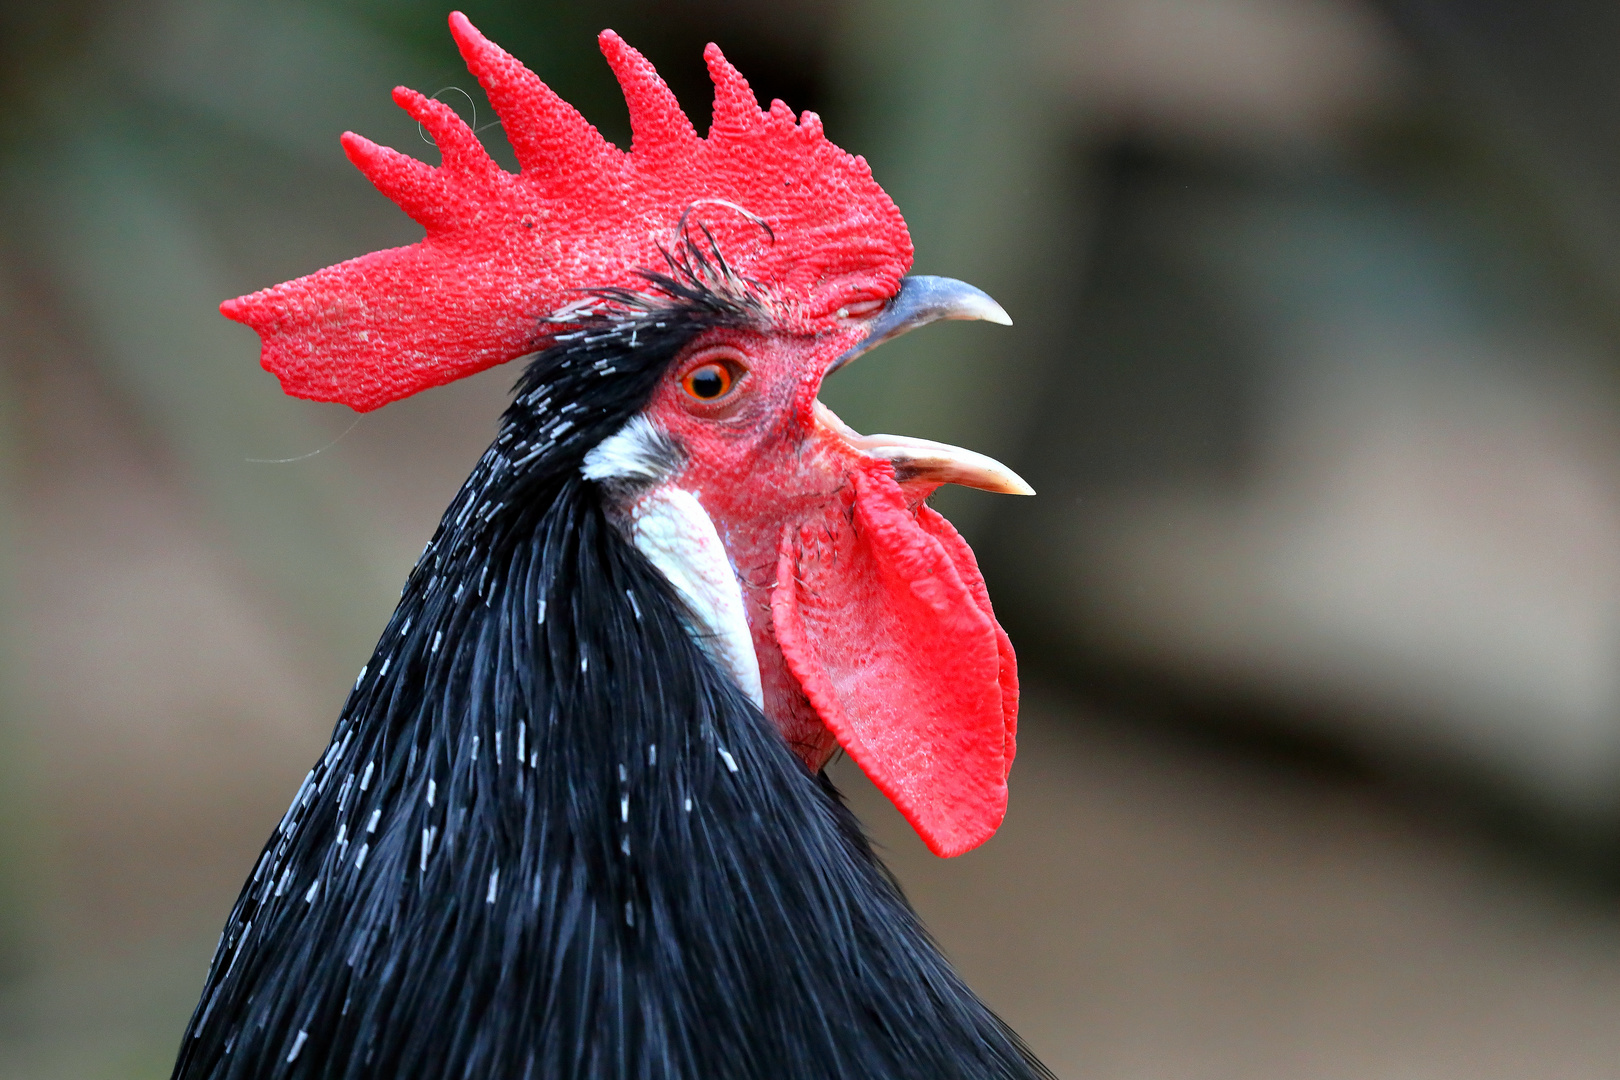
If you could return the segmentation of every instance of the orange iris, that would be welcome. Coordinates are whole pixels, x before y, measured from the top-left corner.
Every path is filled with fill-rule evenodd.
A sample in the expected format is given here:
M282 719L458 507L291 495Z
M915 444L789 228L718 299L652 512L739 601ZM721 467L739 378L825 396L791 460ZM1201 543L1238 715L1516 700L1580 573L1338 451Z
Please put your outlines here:
M709 363L698 366L684 376L681 385L690 396L701 401L715 401L729 393L734 383L734 376L726 366L718 363Z

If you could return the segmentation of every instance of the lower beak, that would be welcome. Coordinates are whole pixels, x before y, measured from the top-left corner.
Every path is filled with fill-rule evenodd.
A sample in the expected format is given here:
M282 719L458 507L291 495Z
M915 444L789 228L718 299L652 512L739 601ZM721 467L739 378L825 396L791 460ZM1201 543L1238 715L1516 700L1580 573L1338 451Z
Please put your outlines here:
M853 430L818 399L814 404L814 414L817 425L860 455L892 462L897 482L904 483L913 481L935 484L955 484L1003 494L1035 495L1034 489L1011 469L990 457L963 448L919 438L883 434L863 435Z

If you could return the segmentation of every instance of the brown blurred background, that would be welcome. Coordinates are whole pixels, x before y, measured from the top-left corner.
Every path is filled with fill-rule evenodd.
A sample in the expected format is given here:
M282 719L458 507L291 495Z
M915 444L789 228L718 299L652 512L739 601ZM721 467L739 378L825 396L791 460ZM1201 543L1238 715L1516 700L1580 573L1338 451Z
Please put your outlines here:
M1593 0L883 0L467 2L470 17L620 142L627 122L593 34L611 25L652 58L702 128L709 104L700 48L716 39L761 95L820 112L834 141L867 157L912 224L919 270L969 279L1005 303L1017 327L940 327L895 343L836 377L824 396L853 426L942 438L1002 457L1042 492L1029 501L950 491L939 502L976 545L1030 685L1011 815L1000 837L960 861L934 861L847 763L840 774L963 971L1064 1077L1111 1080L1620 1078L1620 8ZM366 416L281 397L248 331L217 316L218 301L419 233L345 162L336 137L347 128L434 160L434 151L387 98L397 82L436 92L482 129L495 120L454 53L442 4L411 0L163 0L0 5L0 1079L164 1078L230 899L326 735L419 547L488 438L514 372L498 370Z

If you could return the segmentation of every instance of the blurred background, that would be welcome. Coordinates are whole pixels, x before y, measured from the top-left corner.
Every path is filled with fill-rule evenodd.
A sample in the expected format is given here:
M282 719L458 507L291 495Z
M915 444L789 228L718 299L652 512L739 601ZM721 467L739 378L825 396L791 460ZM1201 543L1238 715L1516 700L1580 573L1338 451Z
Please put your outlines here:
M1003 301L1017 327L945 326L900 341L838 375L823 395L854 427L942 438L1007 460L1042 493L1026 501L952 490L938 501L976 546L1029 687L1009 823L991 844L954 862L935 861L847 763L838 773L962 971L1063 1076L1096 1080L1620 1078L1620 7L1588 0L862 0L466 1L469 16L622 144L628 123L593 34L611 25L650 56L703 129L709 104L700 48L717 40L761 95L820 112L834 141L867 157L912 224L919 271L964 277ZM285 398L257 364L257 340L215 313L218 301L420 234L343 159L343 129L437 160L387 92L402 82L451 102L504 154L498 127L447 35L444 4L412 0L0 0L0 1078L74 1080L164 1078L234 892L326 736L418 550L489 437L515 371L497 370L365 416Z

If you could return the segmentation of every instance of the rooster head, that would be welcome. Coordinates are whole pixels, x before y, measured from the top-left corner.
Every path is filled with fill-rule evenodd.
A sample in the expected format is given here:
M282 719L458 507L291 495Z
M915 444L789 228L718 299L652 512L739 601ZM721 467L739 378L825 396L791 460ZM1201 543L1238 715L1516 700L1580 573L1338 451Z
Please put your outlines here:
M913 249L903 219L864 163L828 142L814 113L796 118L780 100L762 111L745 81L712 44L705 53L716 94L710 134L700 138L650 63L609 31L600 44L626 95L634 135L629 152L615 148L533 74L454 13L450 30L501 119L522 171L503 171L450 108L402 87L394 99L432 134L442 157L436 168L348 133L342 141L352 161L426 230L420 243L370 254L223 304L222 312L260 332L263 364L295 395L368 409L581 335L613 333L620 348L636 350L638 328L702 310L657 376L624 391L640 395L630 422L579 454L578 471L599 485L622 527L668 580L691 614L692 631L814 771L841 745L941 856L963 853L990 837L1005 814L1018 699L1016 662L968 545L924 500L944 482L1028 495L1030 488L1006 467L973 452L921 439L855 433L817 399L825 376L879 343L939 318L1011 322L988 295L953 279L907 276ZM569 405L537 387L518 404L555 413L551 429L561 434ZM595 371L611 381L618 366L605 354Z

